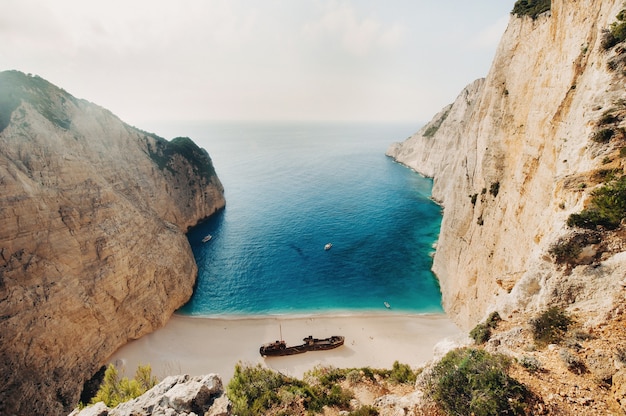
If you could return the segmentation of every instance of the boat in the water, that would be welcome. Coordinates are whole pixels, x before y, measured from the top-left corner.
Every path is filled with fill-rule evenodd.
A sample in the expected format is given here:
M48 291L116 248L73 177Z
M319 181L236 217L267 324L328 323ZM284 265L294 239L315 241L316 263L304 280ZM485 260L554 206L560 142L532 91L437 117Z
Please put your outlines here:
M281 356L298 354L307 352L308 351L316 351L334 349L344 344L345 337L341 336L332 336L328 338L320 339L309 336L303 339L304 344L293 346L287 346L284 340L278 340L272 343L263 344L260 348L259 351L262 356Z
M324 250L326 250L326 251L331 249L332 247L332 243L328 243L324 246Z
M205 243L211 240L212 239L212 235L208 234L202 239L203 244L204 243Z
M392 308L391 307L389 303L385 301L386 302L383 302L385 307L388 309Z

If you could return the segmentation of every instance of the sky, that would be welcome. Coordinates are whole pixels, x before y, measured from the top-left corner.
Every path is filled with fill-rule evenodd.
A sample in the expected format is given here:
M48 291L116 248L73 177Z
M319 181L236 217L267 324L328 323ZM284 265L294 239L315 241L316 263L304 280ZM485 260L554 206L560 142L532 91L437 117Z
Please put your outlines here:
M0 23L0 70L14 69L40 76L76 96L105 107L130 124L140 127L155 121L208 121L212 120L289 121L379 121L426 122L444 106L454 101L464 86L488 73L499 41L508 23L515 0L238 0L3 0Z

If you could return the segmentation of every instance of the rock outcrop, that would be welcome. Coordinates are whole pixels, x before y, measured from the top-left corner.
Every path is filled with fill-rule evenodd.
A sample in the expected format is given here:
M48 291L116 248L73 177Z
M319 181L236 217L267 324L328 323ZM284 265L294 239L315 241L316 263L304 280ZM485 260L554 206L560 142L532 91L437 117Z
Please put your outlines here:
M387 153L400 162L434 179L433 198L445 207L433 268L440 281L444 308L459 325L469 330L491 311L498 310L504 316L517 311L532 313L553 305L568 307L591 320L604 319L616 306L624 290L623 281L626 270L624 238L604 235L584 245L583 252L573 265L556 264L549 250L562 238L571 238L573 231L565 225L569 215L581 211L606 173L623 174L625 163L620 151L626 144L621 133L602 143L593 137L603 123L609 123L616 132L623 132L626 91L624 71L615 69L623 58L623 48L606 49L602 44L605 30L609 28L624 5L622 0L552 0L551 11L533 18L512 16L487 77L468 86L451 106L447 107L420 131L404 142L391 146Z
M172 415L185 416L189 415L210 416L231 416L231 403L225 394L221 380L216 374L210 374L206 376L191 377L187 375L177 376L169 376L157 385L139 397L119 405L112 409L107 407L103 402L99 402L82 410L75 410L69 416L147 416Z
M163 325L175 310L188 300L193 290L197 269L185 232L225 206L223 188L213 169L208 153L186 138L175 139L171 142L129 126L105 109L75 97L43 80L14 71L0 72L0 311L0 372L3 378L0 390L0 414L62 414L76 406L82 386L118 347Z

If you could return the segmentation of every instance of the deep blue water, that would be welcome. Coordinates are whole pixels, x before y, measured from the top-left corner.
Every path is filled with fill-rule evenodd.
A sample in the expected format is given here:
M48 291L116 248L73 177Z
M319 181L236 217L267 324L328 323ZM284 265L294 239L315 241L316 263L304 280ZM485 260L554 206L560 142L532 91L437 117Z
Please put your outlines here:
M441 208L429 199L432 182L386 157L384 153L391 142L403 140L420 127L413 125L388 124L294 123L207 123L177 127L177 135L188 135L209 152L217 172L225 188L226 209L189 232L188 237L199 267L199 276L193 298L178 312L193 315L249 315L359 312L385 310L384 302L389 302L392 311L414 313L441 312L439 286L431 271L433 245L437 239L441 218ZM201 239L209 232L213 237L211 241L202 244ZM333 248L325 252L324 244L332 242Z

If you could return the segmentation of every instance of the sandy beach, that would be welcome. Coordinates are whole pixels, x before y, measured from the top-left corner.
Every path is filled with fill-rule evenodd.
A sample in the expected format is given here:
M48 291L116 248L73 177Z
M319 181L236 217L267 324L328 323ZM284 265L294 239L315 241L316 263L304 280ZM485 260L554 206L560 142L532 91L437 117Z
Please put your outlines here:
M225 385L232 377L235 365L240 362L254 365L258 363L286 374L300 378L307 371L317 366L332 366L340 368L366 367L379 368L390 368L395 360L417 368L433 358L436 349L452 340L461 340L466 336L444 315L413 315L395 314L391 312L378 314L335 316L318 315L296 317L292 316L229 318L200 318L174 315L164 327L140 339L131 342L116 352L109 360L118 366L125 368L127 377L133 375L137 365L151 364L154 375L161 379L168 375L181 374L197 375L213 373L220 374ZM259 345L279 339L281 330L283 338L289 345L301 344L304 337L311 335L319 339L335 335L345 335L345 345L333 350L310 352L291 356L262 358L259 353Z

